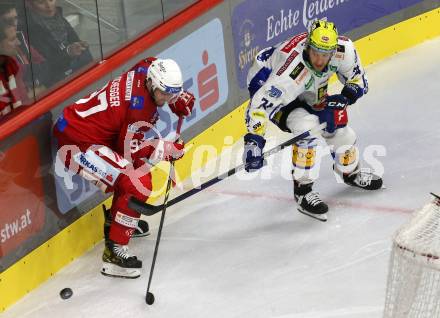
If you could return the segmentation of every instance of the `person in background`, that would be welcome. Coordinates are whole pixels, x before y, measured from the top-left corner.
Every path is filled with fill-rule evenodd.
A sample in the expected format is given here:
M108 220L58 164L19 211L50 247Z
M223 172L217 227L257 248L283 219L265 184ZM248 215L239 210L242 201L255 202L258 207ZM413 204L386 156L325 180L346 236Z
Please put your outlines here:
M16 1L12 0L1 0L0 3L0 18L4 23L5 24L13 26L17 29L18 29L18 19L17 6Z
M16 30L14 26L8 25L0 20L0 119L9 114L14 110L24 105L28 104L27 90L19 72L19 65L14 57L16 53L19 43L16 34Z
M29 45L27 38L22 30L19 29L24 27L19 22L19 18L18 11L19 7L15 0L2 0L0 3L0 19L4 24L15 28L19 44L16 50L15 58L19 65L19 70L28 90L28 97L32 99L46 89L44 85L45 81L44 76L48 73L43 70L46 66L45 60L42 56L36 49Z
M28 21L29 39L31 44L43 57L47 62L47 67L48 76L44 77L48 80L44 84L49 87L63 80L76 71L93 61L89 48L88 43L80 40L76 32L63 16L61 7L57 6L56 0L26 0Z

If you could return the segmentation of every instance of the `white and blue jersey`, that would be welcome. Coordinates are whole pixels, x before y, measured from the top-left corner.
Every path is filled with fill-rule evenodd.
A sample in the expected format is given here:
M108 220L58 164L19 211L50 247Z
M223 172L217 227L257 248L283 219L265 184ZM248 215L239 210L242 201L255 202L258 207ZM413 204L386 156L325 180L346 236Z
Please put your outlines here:
M368 89L367 79L359 57L352 41L342 35L338 39L338 47L325 69L321 72L315 71L305 58L304 52L306 45L307 33L302 33L273 47L265 48L257 54L254 63L249 71L247 81L251 98L246 114L246 123L249 133L264 135L267 121L272 120L278 111L295 100L305 103L314 111L319 112L325 107L325 99L327 94L328 82L331 76L336 73L341 84L351 83L360 87L360 95L365 94Z

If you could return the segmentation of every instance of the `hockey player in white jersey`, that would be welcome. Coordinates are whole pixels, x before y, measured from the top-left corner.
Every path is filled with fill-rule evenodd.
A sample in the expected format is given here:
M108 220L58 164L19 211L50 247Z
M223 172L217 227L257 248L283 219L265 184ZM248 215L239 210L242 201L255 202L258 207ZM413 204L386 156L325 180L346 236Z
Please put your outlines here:
M251 99L246 112L246 123L248 131L244 138L245 146L244 159L247 164L247 171L257 170L265 164L262 155L266 140L264 139L266 124L270 120L282 130L296 135L309 130L326 121L327 127L321 135L330 147L334 161L334 169L346 184L368 190L375 190L382 187L382 179L374 174L368 169L360 169L359 152L355 144L357 136L353 129L347 125L348 121L346 107L353 104L368 91L367 80L359 57L351 40L338 34L334 23L316 19L312 24L309 32L302 33L274 47L265 48L258 53L248 75L248 87ZM316 157L317 141L316 137L311 136L293 145L292 150L294 196L298 204L299 211L322 221L327 219L328 206L322 201L318 193L313 190L313 176L310 172L314 165ZM344 86L340 94L327 95L328 80L335 72Z

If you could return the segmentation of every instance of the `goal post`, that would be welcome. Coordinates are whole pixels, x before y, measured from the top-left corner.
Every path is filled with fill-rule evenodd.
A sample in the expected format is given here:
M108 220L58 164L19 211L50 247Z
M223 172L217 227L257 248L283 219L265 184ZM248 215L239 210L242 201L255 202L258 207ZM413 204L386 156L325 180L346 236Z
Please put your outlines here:
M394 236L390 260L384 314L384 318L429 318L440 317L440 197L432 194L435 198L421 209L414 213L413 217L396 232Z

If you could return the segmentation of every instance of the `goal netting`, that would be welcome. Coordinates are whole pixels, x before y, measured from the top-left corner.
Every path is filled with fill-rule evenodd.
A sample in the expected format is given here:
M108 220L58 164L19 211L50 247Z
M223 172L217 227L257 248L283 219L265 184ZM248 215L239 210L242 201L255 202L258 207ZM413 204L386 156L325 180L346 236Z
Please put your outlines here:
M440 317L440 198L436 197L433 201L427 204L420 210L415 213L410 221L401 227L394 236L389 269L385 307L384 318L429 318Z

